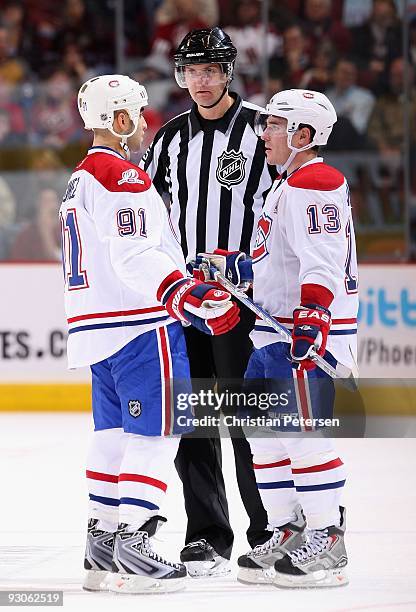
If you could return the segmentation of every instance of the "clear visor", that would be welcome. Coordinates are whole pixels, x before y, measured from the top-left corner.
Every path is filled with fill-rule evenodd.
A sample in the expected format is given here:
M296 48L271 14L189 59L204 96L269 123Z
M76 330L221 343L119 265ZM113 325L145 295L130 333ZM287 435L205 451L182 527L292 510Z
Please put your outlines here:
M178 84L181 88L188 88L190 84L199 84L213 87L221 85L225 86L230 79L232 74L232 64L215 64L205 65L193 64L175 67L175 77Z
M264 112L258 111L256 114L254 124L254 130L257 136L262 136L267 129L271 134L280 135L287 135L287 121L277 123L273 122L274 116Z

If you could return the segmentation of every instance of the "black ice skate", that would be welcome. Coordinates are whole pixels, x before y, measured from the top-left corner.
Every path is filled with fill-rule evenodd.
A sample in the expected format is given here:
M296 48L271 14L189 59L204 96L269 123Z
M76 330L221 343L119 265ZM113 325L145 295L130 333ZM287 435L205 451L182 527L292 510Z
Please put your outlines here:
M135 594L142 593L154 593L175 591L184 588L184 584L187 573L184 565L170 562L164 559L152 549L150 539L162 523L167 521L164 517L156 516L150 519L135 531L128 531L126 525L121 525L116 533L112 569L113 573L109 581L109 589L114 592Z
M114 534L97 528L98 523L98 519L90 518L88 524L88 528L84 563L84 567L87 571L83 587L85 590L92 591L109 590L105 584L105 580L112 567L112 563L114 544Z
M186 566L189 576L196 578L212 576L222 576L227 575L231 571L229 567L229 560L219 555L212 546L204 538L195 542L191 542L184 547L180 554L180 559Z
M276 574L274 580L275 586L294 588L329 587L343 586L349 583L345 570L348 560L344 543L345 523L345 508L340 507L341 521L341 526L330 526L321 530L310 530L305 544L297 549L287 553L282 559L277 561L275 565Z
M277 560L283 558L286 552L294 549L300 546L303 542L303 534L305 527L305 520L300 506L295 507L296 519L289 523L275 528L270 539L263 544L256 546L246 554L239 557L238 561L239 571L237 577L238 581L245 584L269 584L273 583L275 572L274 565Z

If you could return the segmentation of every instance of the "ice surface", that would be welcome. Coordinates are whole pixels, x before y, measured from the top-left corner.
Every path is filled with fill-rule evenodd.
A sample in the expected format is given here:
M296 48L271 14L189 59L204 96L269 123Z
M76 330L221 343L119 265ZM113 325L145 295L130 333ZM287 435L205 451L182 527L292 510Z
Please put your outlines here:
M92 420L87 414L4 414L0 415L0 472L2 496L0 510L0 589L64 589L64 610L127 610L159 612L209 611L246 612L284 612L405 611L416 610L416 486L416 439L338 439L337 445L349 471L344 501L348 508L346 542L350 560L349 569L350 585L336 589L297 591L280 590L272 586L262 587L240 585L235 579L237 556L247 551L245 536L247 518L236 487L231 445L228 440L223 441L224 465L232 522L236 535L233 558L233 575L228 578L188 580L186 591L163 595L127 596L103 593L93 594L81 591L87 502L84 466ZM161 541L154 546L174 560L183 544L185 517L179 480L173 473L164 512L169 521L160 533Z

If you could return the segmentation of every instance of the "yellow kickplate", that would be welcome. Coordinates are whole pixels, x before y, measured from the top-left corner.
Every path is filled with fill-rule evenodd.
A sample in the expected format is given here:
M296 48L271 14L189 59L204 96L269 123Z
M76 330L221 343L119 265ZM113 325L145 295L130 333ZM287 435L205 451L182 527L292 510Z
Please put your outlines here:
M63 412L72 411L76 412L81 411L89 411L91 408L91 387L87 384L0 384L0 411L44 411Z

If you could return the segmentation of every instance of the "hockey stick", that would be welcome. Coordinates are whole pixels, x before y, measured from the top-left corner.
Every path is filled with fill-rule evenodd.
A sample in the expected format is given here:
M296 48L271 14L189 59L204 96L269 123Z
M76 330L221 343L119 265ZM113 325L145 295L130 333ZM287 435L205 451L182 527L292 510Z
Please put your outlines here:
M230 293L272 327L287 343L292 344L292 335L288 329L277 321L265 310L260 306L251 300L245 293L241 291L215 268L209 260L203 260L202 266L208 274L210 269L213 271L215 279L218 282ZM352 370L346 366L338 362L335 368L329 363L312 348L310 359L322 370L334 379L339 379L344 386L351 391L356 391L358 387Z

